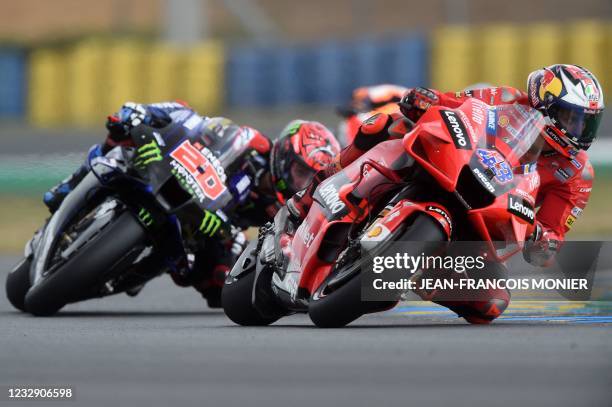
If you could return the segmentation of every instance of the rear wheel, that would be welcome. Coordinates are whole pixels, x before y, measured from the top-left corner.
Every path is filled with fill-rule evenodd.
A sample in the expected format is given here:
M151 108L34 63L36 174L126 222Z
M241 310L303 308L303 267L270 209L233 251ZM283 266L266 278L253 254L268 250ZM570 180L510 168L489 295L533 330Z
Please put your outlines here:
M358 260L336 270L317 290L313 295L309 303L308 313L314 324L319 327L328 328L343 327L365 314L383 311L391 308L398 302L394 301L361 301L361 268L369 264L369 258L381 253L389 246L383 243L371 251L369 256L361 257L358 253L354 255ZM439 224L434 219L427 215L418 213L411 224L405 231L400 230L388 239L388 243L396 241L419 241L428 242L445 241L446 237ZM342 275L346 275L346 278L337 278Z
M96 289L101 287L105 281L104 277L109 275L109 272L132 263L130 260L143 250L146 237L144 229L131 213L125 212L113 220L89 241L79 248L75 254L50 274L42 277L40 281L29 290L25 298L25 309L32 314L40 316L46 316L54 314L65 305L70 302L95 296Z
M12 305L17 309L21 311L25 311L25 297L30 287L30 277L29 273L31 262L30 258L23 258L13 269L7 276L5 288L7 297Z

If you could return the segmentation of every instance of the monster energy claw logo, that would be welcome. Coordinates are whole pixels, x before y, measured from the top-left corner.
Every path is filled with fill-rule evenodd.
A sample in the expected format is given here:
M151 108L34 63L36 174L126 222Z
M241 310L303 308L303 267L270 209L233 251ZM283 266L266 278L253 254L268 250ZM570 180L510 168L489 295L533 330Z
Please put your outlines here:
M147 227L152 225L153 224L153 220L152 216L150 212L144 208L141 208L139 212L138 216L141 222Z
M162 160L161 151L155 141L151 141L151 142L143 145L137 149L137 156L135 160L135 164L137 168L142 169L151 163Z
M209 211L205 211L205 215L199 228L200 232L201 232L212 237L218 230L222 223L221 219L213 213Z

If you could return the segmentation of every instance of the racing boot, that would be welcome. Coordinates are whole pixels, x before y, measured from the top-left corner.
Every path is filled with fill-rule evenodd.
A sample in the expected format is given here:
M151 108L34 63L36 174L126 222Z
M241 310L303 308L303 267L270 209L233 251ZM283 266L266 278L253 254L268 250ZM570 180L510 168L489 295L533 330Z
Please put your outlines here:
M90 168L89 163L92 159L99 157L103 155L101 145L95 145L90 148L86 161L71 175L45 193L43 197L43 201L50 211L51 213L55 213L67 195L76 187L89 171Z
M418 290L413 291L425 301L430 301L443 306L451 310L471 324L489 324L503 313L510 303L511 294L509 290L497 288L489 289L463 290L458 289L435 289L430 291ZM480 272L472 271L470 278L477 280L490 279L506 279L508 270L502 264L493 262L485 262L486 268ZM420 286L419 280L423 277L441 279L452 279L457 281L468 276L459 274L452 270L431 270L425 271L421 270L414 274L415 285Z
M471 324L489 324L503 313L507 307L510 301L510 292L507 290L496 290L500 291L490 299L481 301L433 301L451 310Z

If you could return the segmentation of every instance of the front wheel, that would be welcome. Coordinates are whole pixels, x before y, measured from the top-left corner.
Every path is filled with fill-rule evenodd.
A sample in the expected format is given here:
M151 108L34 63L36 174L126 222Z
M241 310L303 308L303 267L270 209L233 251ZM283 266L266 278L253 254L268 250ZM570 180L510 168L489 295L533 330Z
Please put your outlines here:
M252 302L252 298L253 286L255 282L256 272L251 272L239 279L234 281L230 284L225 284L222 291L221 298L223 308L225 313L234 323L244 326L266 326L271 324L278 320L281 316L269 317L262 316L254 306Z
M257 242L251 242L251 244L245 249L227 278L221 293L221 301L225 314L234 322L239 325L246 326L266 326L271 324L279 319L283 316L281 312L272 312L272 316L265 316L260 313L253 303L253 294L257 276L256 267L258 260L256 250Z
M69 259L50 274L44 277L29 290L25 298L25 308L29 313L39 316L47 316L55 313L69 302L88 297L95 292L96 288L104 283L104 277L129 262L131 257L143 250L146 237L144 229L131 213L125 211L105 227Z
M25 311L25 297L31 285L29 272L31 263L31 258L23 258L13 269L7 276L5 287L8 300L15 308L21 311Z
M385 242L372 250L369 256L362 257L357 254L357 260L334 271L332 276L316 290L310 300L308 311L310 318L316 326L324 328L336 328L345 326L365 314L384 311L393 307L398 302L394 301L361 301L361 267L367 266L369 259L383 252L390 243L397 241L416 241L429 242L446 241L446 236L437 221L428 215L420 213L413 218L413 222L404 230L400 229ZM336 278L344 273L347 277L343 279Z

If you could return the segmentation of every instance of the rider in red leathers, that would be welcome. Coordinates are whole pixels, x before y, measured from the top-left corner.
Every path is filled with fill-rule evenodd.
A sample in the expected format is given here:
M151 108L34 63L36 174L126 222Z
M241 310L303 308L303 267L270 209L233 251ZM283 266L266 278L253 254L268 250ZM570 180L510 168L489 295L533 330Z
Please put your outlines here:
M320 181L351 163L380 142L396 137L402 137L408 132L410 123L406 118L415 123L430 106L439 105L451 108L458 107L470 98L476 98L490 105L521 104L532 107L543 113L547 124L542 134L544 146L537 162L540 184L536 201L534 206L538 207L536 229L523 253L526 260L537 266L549 266L565 235L584 209L588 201L594 178L594 171L586 152L595 138L604 107L603 92L599 83L592 73L585 69L574 65L554 65L532 72L528 79L528 93L506 86L447 93L425 88L410 89L399 103L401 112L393 114L377 113L362 124L353 142L343 150L333 165L317 174L309 187L288 201L289 211L298 219L303 218L312 202L312 193ZM497 290L490 293L489 301L436 301L452 310L472 323L489 323L503 313L511 297L507 290Z
M346 105L337 108L337 113L345 119L340 124L338 130L338 137L342 145L348 145L352 143L358 131L362 121L376 113L380 112L390 114L399 112L399 108L398 103L409 89L405 87L391 84L382 84L364 87L360 87L354 90L350 102Z

